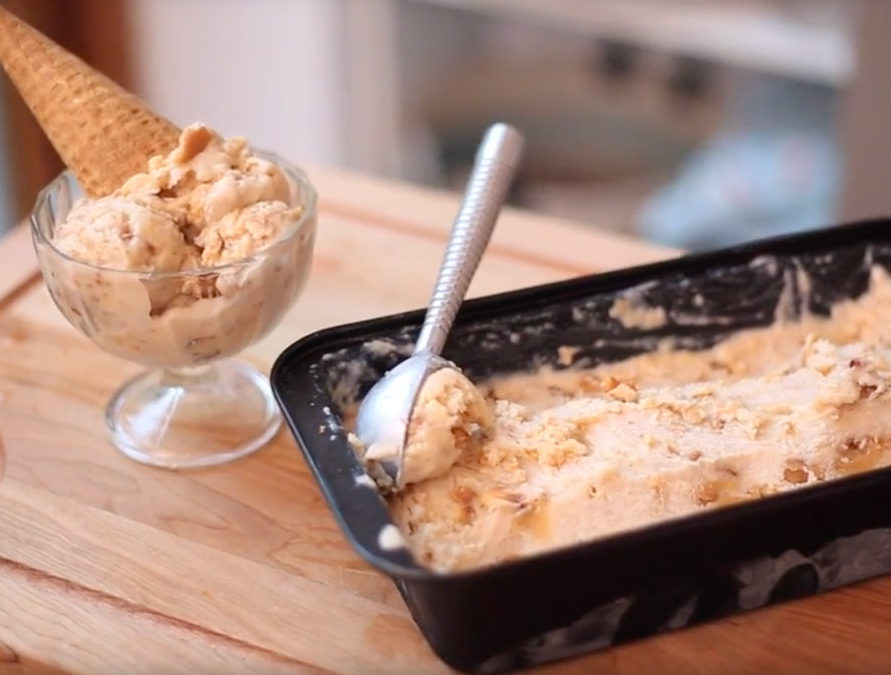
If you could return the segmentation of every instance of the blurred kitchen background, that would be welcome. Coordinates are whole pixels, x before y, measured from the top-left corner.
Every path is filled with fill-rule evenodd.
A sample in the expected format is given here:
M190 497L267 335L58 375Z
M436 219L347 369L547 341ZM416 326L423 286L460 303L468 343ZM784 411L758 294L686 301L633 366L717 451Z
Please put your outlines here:
M6 6L144 98L176 123L204 120L225 134L246 135L256 146L272 148L298 164L339 166L440 187L461 188L479 136L489 122L500 118L522 127L530 143L511 203L681 247L699 250L891 211L891 42L885 38L891 17L889 0L150 0L2 0ZM38 190L61 166L16 95L3 81L1 116L4 152L0 160L0 223L13 223L28 210Z

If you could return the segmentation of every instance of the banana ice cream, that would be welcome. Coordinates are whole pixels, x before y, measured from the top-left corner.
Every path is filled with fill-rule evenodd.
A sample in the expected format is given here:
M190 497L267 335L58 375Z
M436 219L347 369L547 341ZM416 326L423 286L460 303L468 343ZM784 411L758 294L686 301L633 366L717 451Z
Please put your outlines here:
M402 461L402 472L404 483L415 483L438 476L449 470L466 450L469 444L477 441L491 431L494 419L492 411L482 394L463 374L451 368L442 368L429 375L418 395L408 426ZM390 448L379 449L372 445L364 454L365 461L370 463L390 458Z
M84 198L77 202L52 234L52 245L67 256L46 261L50 290L64 314L103 347L123 357L152 365L188 365L235 353L263 335L290 304L308 272L314 222L305 222L292 238L306 207L295 184L281 167L251 152L244 138L224 139L200 123L183 129L177 147L167 155L151 158L147 171L131 176L115 193L96 199Z
M388 499L392 516L419 562L439 571L462 570L552 549L715 507L764 496L891 464L891 346L884 325L891 314L891 280L882 268L873 268L870 291L856 300L838 304L829 318L807 317L797 322L744 331L703 352L665 349L587 371L549 371L517 375L484 383L478 388L492 414L468 406L436 407L435 424L410 423L408 443L416 459L426 451L440 458L425 465L436 468ZM451 400L450 383L430 378L421 394L419 413L428 419L428 402ZM469 418L480 433L466 433Z
M150 160L147 172L134 175L111 196L79 201L55 230L52 240L58 249L79 261L120 270L147 272L169 272L212 267L245 258L278 238L287 227L298 219L302 210L283 171L271 162L251 154L244 138L222 139L204 125L197 124L184 128L177 147L166 157L158 156Z

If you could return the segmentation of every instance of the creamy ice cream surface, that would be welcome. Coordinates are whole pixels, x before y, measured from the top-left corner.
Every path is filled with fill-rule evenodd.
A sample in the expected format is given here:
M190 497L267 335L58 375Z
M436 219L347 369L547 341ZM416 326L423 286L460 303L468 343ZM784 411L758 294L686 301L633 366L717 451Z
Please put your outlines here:
M252 153L243 138L224 139L203 125L196 124L183 129L177 147L166 156L152 157L146 172L134 175L110 196L79 200L53 229L52 245L74 261L58 256L41 256L49 289L63 313L104 348L123 357L151 365L190 365L235 353L266 333L292 302L308 274L315 228L314 212L306 217L301 188L277 165ZM295 234L297 221L304 222Z
M418 395L408 427L403 460L403 477L406 484L415 483L445 474L463 454L470 452L491 430L494 420L492 411L482 394L463 374L453 368L442 368L431 374L424 383Z
M97 200L82 200L55 230L53 241L57 248L75 259L95 265L123 270L170 272L197 265L199 253L186 240L175 218L166 210L148 199L128 198L116 195Z
M432 413L413 427L413 453L443 453L435 471L389 498L390 513L419 561L439 571L473 568L601 537L714 507L760 497L891 464L891 336L884 328L891 311L891 281L884 269L874 268L868 294L836 306L830 318L810 317L795 322L744 331L703 352L666 349L590 370L567 370L515 375L480 384L480 393L493 412L491 432L468 444L461 433L449 439L445 430L464 429L457 405L446 406L448 387L433 388L420 404ZM478 400L462 388L463 401Z
M59 249L77 260L104 267L143 272L166 272L210 267L242 259L274 241L300 216L301 208L284 173L271 162L251 154L244 139L223 139L203 125L195 124L184 129L177 147L168 155L150 160L148 171L132 177L114 194L96 200L82 199L73 207L64 221L57 226L53 240Z

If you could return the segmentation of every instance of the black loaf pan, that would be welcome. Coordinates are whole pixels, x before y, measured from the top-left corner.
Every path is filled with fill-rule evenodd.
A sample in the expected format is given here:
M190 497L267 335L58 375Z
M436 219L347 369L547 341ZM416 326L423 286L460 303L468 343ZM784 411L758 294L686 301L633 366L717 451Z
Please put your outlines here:
M377 541L381 529L390 523L385 503L364 477L365 473L347 441L340 411L408 353L423 316L419 311L324 330L298 341L283 352L272 369L271 382L285 417L347 539L369 563L393 579L421 631L442 660L463 671L491 673L542 663L862 580L891 571L891 469L882 469L736 505L727 506L540 555L464 573L436 574L418 565L405 549L383 550ZM467 302L460 313L445 353L475 379L551 365L558 369L557 347L580 346L571 367L587 367L654 349L660 337L674 336L681 348L707 348L739 329L770 324L779 310L793 316L804 309L824 315L835 302L861 295L868 286L868 269L873 262L891 269L891 221L872 221L757 242L736 248L510 292ZM656 330L628 330L608 316L616 295L629 292L668 311L669 324Z

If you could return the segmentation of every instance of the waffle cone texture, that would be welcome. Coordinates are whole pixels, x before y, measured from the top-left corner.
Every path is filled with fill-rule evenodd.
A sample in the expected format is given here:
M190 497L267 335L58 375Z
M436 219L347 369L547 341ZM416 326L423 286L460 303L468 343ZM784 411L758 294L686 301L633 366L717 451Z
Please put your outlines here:
M109 195L134 174L146 171L149 159L155 155L166 154L176 146L179 134L177 127L151 110L138 98L4 9L0 6L0 62L56 150L90 197Z

